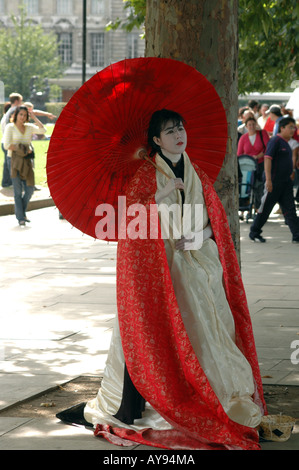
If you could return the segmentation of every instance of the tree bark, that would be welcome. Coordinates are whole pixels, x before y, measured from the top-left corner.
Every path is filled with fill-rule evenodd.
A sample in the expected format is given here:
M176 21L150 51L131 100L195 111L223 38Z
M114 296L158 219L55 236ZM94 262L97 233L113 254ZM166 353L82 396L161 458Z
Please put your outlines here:
M215 188L221 200L226 211L237 254L240 259L240 237L238 211L238 186L236 150L237 142L238 86L237 79L238 45L238 0L147 0L145 27L146 33L146 41L145 56L150 57L162 57L176 59L192 66L204 75L212 83L221 99L226 112L228 124L228 139L227 150L223 166L215 184Z

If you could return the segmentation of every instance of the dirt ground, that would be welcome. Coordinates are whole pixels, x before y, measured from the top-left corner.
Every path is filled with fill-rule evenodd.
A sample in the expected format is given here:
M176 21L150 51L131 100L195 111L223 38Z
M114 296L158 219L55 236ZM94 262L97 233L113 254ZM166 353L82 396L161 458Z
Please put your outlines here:
M42 418L54 418L56 414L72 406L89 400L95 398L101 383L101 377L83 376L59 386L41 395L35 396L27 400L0 411L0 417L19 417Z
M43 418L54 418L57 413L82 402L95 398L101 383L101 377L81 376L67 383L57 387L41 395L33 397L30 399L0 411L0 417L20 417ZM299 419L299 387L293 386L264 385L264 394L269 414L277 414L282 413Z

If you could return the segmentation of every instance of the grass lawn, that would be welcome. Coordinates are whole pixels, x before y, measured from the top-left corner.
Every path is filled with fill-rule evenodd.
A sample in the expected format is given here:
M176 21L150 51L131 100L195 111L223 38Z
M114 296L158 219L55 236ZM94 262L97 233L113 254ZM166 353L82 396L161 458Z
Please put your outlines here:
M46 160L49 143L49 140L34 140L32 143L34 148L35 154L35 166L34 170L35 174L35 182L37 186L45 187L47 186L46 165ZM0 185L2 179L3 165L4 155L1 149L0 156ZM49 136L52 134L54 128L54 124L46 124L45 126L47 130L46 135ZM0 129L0 136L2 140L2 133Z

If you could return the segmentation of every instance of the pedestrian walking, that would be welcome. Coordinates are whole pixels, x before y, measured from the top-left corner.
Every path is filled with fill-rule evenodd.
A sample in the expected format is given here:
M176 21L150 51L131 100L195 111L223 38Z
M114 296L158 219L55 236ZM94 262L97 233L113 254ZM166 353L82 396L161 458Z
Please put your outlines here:
M275 205L279 204L287 224L292 234L292 239L293 243L299 243L299 220L296 214L293 191L293 181L296 169L294 167L292 150L288 142L290 141L296 128L296 124L294 119L290 117L285 117L279 121L279 131L277 135L272 137L268 143L265 154L264 162L265 172L265 185L263 197L256 217L250 229L249 238L253 241L266 242L265 238L261 235L262 229Z
M26 210L29 202L34 191L35 184L34 177L34 173L31 155L32 154L31 143L33 134L44 134L47 130L33 113L29 114L28 110L25 106L21 106L15 109L13 122L8 124L5 128L4 137L4 147L8 152L8 156L11 157L11 175L14 192L15 212L16 217L20 225L24 226L29 220L26 215ZM30 117L34 120L35 124L28 122Z

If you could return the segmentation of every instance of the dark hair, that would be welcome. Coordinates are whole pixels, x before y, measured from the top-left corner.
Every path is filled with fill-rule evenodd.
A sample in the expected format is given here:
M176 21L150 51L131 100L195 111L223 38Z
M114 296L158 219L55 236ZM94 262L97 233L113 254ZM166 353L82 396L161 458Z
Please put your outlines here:
M4 106L4 113L6 113L11 107L11 103L10 102L6 102Z
M279 129L278 132L280 132L282 127L286 127L287 125L291 123L296 124L295 118L294 120L292 117L288 116L289 117L285 117L280 120L278 124Z
M248 105L250 108L254 108L255 106L259 105L259 102L255 100L250 100L248 101Z
M252 116L250 116L245 120L245 124L246 126L249 121L255 121L253 122L257 123L256 119Z
M163 130L164 126L168 121L172 121L174 125L178 126L182 123L185 124L184 118L177 112L165 109L157 111L153 113L152 117L151 117L148 129L148 143L152 150L150 153L150 156L154 156L157 152L160 153L160 147L154 142L153 137L160 137L161 131Z
M249 110L249 107L248 106L244 106L240 108L239 111L239 116L242 117L245 111Z
M17 119L17 117L19 113L21 110L25 110L27 113L27 123L29 120L29 112L27 107L25 106L21 106L17 107L14 113L13 122L15 123Z

